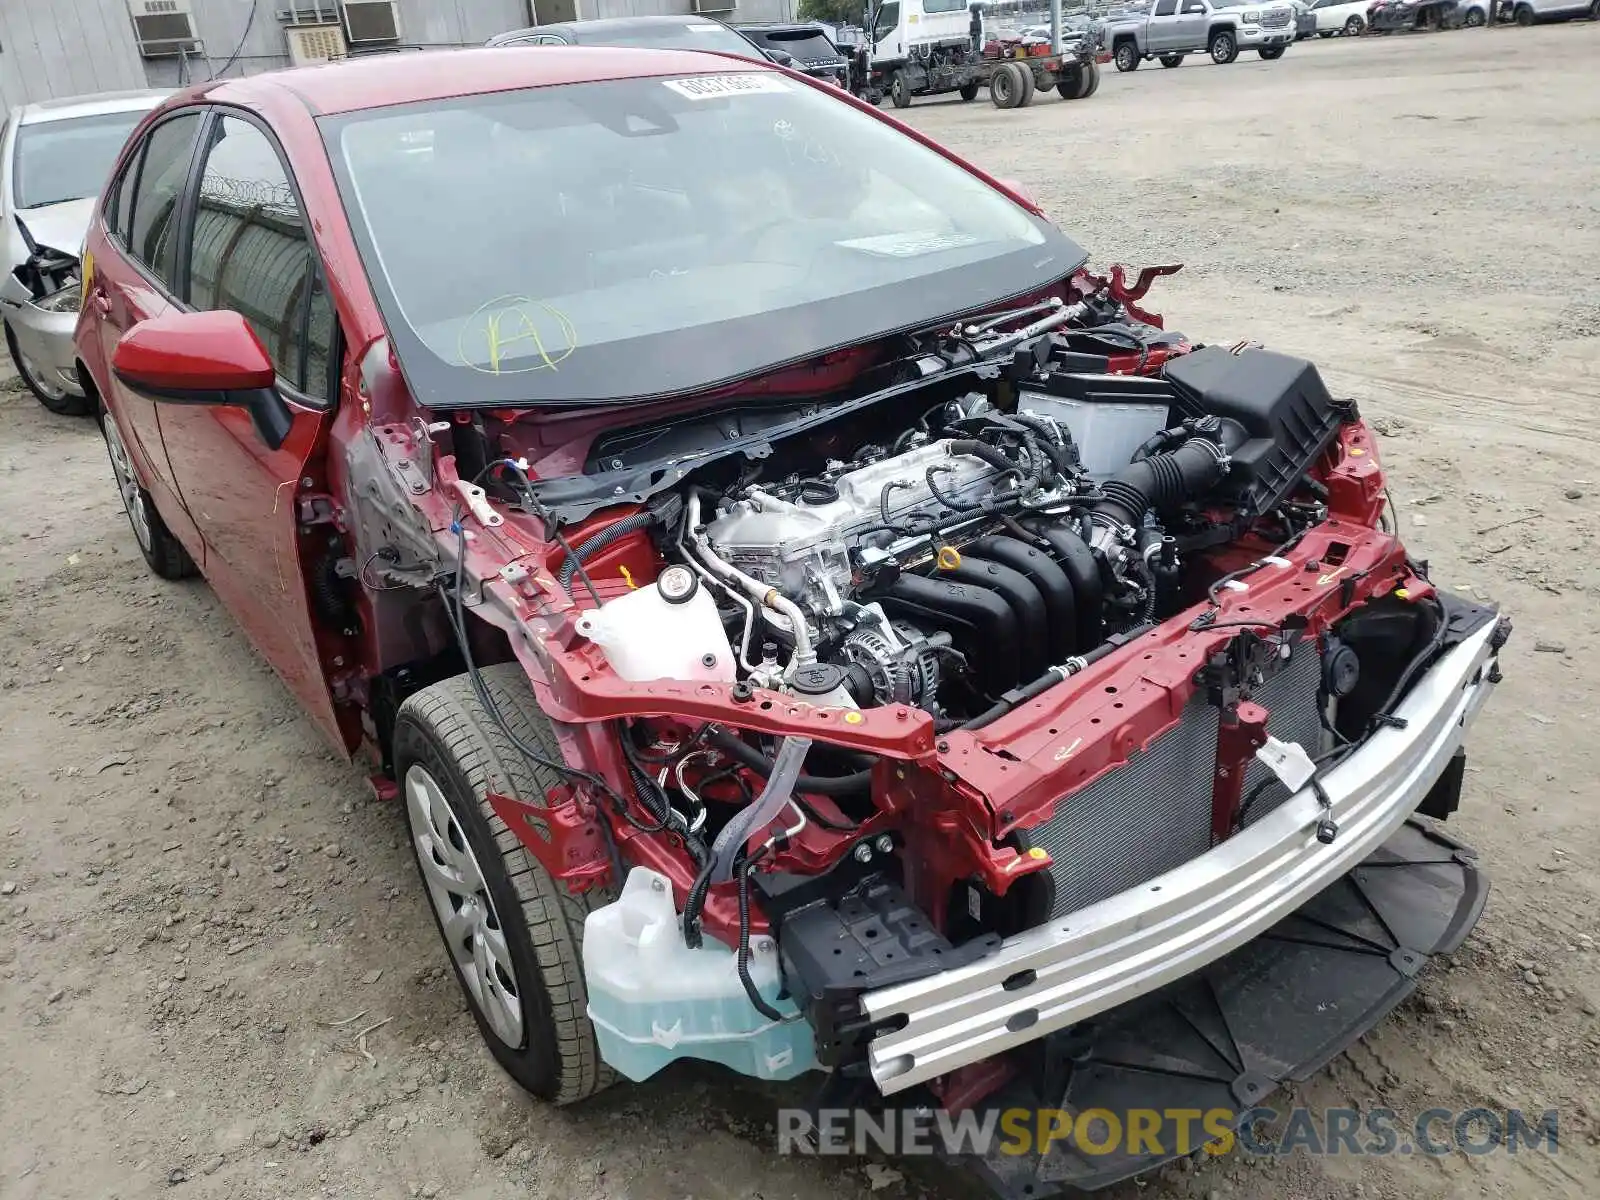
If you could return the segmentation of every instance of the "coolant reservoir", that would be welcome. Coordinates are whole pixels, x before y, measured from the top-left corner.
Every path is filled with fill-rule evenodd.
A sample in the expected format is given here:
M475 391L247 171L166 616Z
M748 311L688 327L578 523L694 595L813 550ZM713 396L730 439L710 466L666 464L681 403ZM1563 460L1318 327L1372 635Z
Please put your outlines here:
M739 979L735 952L709 936L698 950L686 946L668 879L646 868L634 867L616 901L590 913L585 921L583 959L590 1017L603 1061L631 1080L643 1081L678 1057L714 1061L753 1078L788 1080L815 1066L815 1036L790 999L783 996L778 954L770 936L754 936L748 971L762 998L786 1019L774 1021L757 1011Z
M583 614L576 623L577 631L601 647L612 669L623 679L637 682L664 679L732 682L735 678L735 658L712 597L690 569L676 565L665 568L654 584L627 593Z

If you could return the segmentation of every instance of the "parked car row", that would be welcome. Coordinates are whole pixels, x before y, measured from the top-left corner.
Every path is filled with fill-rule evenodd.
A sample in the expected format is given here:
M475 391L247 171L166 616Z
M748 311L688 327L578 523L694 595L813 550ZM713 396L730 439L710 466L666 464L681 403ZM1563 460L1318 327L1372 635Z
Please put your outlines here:
M1263 60L1277 60L1293 42L1315 35L1324 38L1417 30L1481 28L1496 20L1526 24L1587 15L1600 20L1600 0L1151 0L1146 10L1111 16L1104 33L1119 71L1132 71L1153 58L1168 68L1177 67L1191 54L1204 53L1216 64L1232 63L1242 50L1255 50Z

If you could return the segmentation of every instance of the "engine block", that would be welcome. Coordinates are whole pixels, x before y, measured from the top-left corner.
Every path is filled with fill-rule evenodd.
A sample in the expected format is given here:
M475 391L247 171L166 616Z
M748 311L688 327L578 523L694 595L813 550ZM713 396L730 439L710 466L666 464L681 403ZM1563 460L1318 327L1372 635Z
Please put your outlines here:
M724 561L802 602L815 613L832 608L824 592L829 585L842 595L852 580L849 550L875 535L880 542L893 540L893 534L885 528L948 512L929 486L928 473L932 469L940 493L966 503L987 495L999 472L983 459L951 453L948 438L845 470L793 501L753 487L706 525L707 538Z

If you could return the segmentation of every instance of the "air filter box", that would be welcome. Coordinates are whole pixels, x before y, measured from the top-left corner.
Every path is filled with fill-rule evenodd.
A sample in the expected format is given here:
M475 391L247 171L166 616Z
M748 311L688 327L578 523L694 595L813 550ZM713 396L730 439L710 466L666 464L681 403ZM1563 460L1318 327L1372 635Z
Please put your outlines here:
M1341 424L1354 416L1353 404L1334 401L1315 366L1307 360L1260 349L1246 349L1236 353L1220 347L1209 347L1169 360L1163 374L1175 392L1174 412L1181 418L1210 414L1235 423L1244 433L1243 443L1231 449L1232 468L1218 491L1238 505L1242 516L1252 516L1271 511L1295 486L1303 474L1332 443Z

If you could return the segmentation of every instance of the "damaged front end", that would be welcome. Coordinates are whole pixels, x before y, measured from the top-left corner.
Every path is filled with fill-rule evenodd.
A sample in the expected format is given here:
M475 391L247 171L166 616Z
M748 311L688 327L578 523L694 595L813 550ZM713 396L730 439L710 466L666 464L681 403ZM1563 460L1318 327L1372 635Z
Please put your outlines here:
M73 337L82 300L82 273L79 255L35 242L24 221L17 220L28 256L0 281L0 313L11 333L18 365L27 380L45 400L84 395L76 373Z
M552 877L574 891L621 889L588 919L583 955L590 1016L604 1061L634 1080L688 1055L779 1080L824 1067L835 1104L1205 1107L1225 1095L1239 1112L1348 1045L1405 994L1428 956L1456 945L1476 919L1485 891L1467 853L1416 817L1447 817L1461 788L1463 734L1497 681L1507 621L1437 589L1388 524L1376 443L1353 404L1332 398L1312 363L1250 345L1194 346L1136 305L1161 269L1128 283L1079 272L1062 290L904 340L842 353L769 379L763 392L658 406L631 420L472 411L428 427L378 426L366 475L386 487L346 499L369 516L360 534L368 586L429 586L441 595L463 653L519 660L561 748L570 781L544 796L490 796L494 811ZM1035 1160L989 1163L990 1175L1020 1196L1108 1183L1173 1155L1086 1158L1065 1144ZM410 509L431 527L400 545L397 514Z

